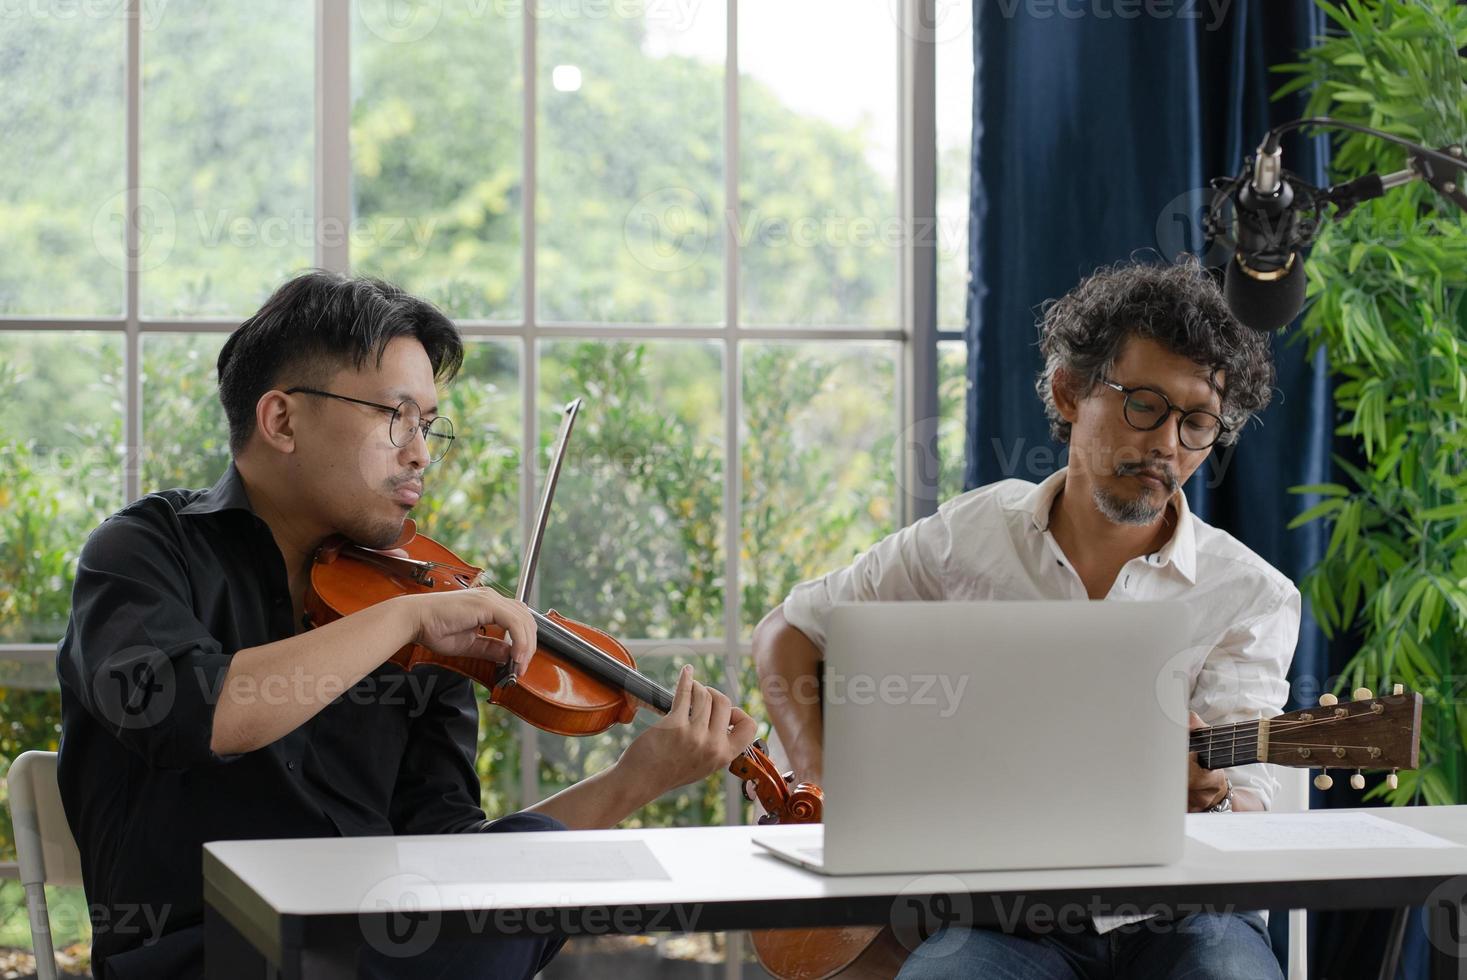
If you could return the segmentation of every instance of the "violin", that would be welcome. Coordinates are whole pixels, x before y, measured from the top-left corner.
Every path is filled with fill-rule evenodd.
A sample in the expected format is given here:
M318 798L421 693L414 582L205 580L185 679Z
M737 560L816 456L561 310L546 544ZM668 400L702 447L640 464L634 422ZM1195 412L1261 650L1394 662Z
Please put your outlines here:
M416 643L397 650L389 659L406 671L425 663L466 675L488 689L490 703L500 705L541 730L564 736L590 736L632 721L641 703L666 715L672 708L674 693L639 671L626 646L604 631L551 610L544 613L531 609L537 632L537 648L525 671L517 677L509 666L480 657L444 655ZM319 626L395 596L476 588L482 580L483 570L468 564L438 542L409 528L396 547L407 552L405 557L362 547L338 537L323 543L314 556L305 605L308 626ZM758 741L735 758L728 769L743 781L746 797L752 792L766 811L765 823L818 821L823 803L820 789L810 784L790 785L790 778L779 771ZM504 641L504 629L487 625L478 631L488 638Z
M639 671L628 649L610 634L552 611L530 610L537 629L537 648L524 672L516 677L511 667L482 657L442 655L420 644L408 644L389 659L406 671L425 663L465 675L488 689L490 702L502 706L539 729L564 736L590 736L632 721L643 703L664 715L672 709L674 693ZM335 535L315 551L305 601L306 625L312 629L395 596L476 588L485 582L483 569L471 565L428 536L418 533L411 519L391 552L366 548ZM793 783L792 773L780 773L761 740L747 747L728 767L741 780L746 798L757 799L765 811L762 823L819 822L824 798L818 785ZM522 602L528 593L566 445L580 399L568 404L535 529L527 548L516 596ZM504 628L484 626L478 632L489 639L504 641Z

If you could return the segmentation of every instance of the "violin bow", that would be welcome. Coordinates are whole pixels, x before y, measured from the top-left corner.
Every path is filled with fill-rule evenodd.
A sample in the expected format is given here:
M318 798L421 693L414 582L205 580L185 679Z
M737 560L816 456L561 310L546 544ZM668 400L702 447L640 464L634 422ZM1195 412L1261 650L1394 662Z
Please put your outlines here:
M578 397L567 404L562 411L562 418L552 459L549 467L534 527L525 547L515 598L521 602L527 602L532 587L544 534L548 523L550 510L571 432L583 400Z
M807 784L791 787L791 774L780 773L768 756L762 740L757 740L736 758L728 769L743 783L745 796L751 799L749 787L753 786L757 797L767 810L760 822L817 822L821 819L822 797L820 788ZM515 599L528 603L554 495L571 433L583 399L578 397L566 404L533 529L524 551ZM514 678L507 665L501 671L498 683L514 683Z

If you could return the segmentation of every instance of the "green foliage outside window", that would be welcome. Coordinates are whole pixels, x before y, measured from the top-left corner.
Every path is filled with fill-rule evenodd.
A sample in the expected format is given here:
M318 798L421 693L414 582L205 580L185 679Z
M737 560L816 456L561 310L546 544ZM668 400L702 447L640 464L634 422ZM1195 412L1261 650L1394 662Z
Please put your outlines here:
M565 399L586 396L540 565L541 602L627 638L717 640L726 634L726 372L736 372L741 395L738 560L741 638L796 582L842 564L898 524L898 345L885 342L742 342L732 365L722 344L691 340L604 341L544 338L535 351L542 466ZM541 81L536 260L539 320L718 323L723 313L722 67L687 56L649 53L641 24L549 18L540 24L542 73L562 59L580 64L586 83L574 97ZM244 318L280 280L309 261L311 125L310 12L292 0L264 0L244 7L170 5L144 24L143 315ZM353 270L395 280L461 318L516 320L523 316L520 27L491 6L445 2L437 29L410 44L380 38L353 16ZM10 138L0 142L0 315L117 315L121 312L122 21L34 17L0 33L0 98ZM122 505L123 338L119 332L0 332L0 642L54 644L65 627L77 554L91 528ZM518 575L523 375L519 339L476 338L442 405L460 436L413 515L421 528L508 586ZM758 79L742 78L739 204L747 229L765 230L815 215L877 220L895 208L895 189L866 162L864 133L801 115ZM745 322L884 326L896 322L896 257L889 247L779 245L755 238L739 258ZM146 333L141 340L142 490L211 485L229 460L212 367L224 334ZM50 663L0 664L0 776L20 751L57 748L60 704ZM489 707L480 713L481 800L491 817L521 807L519 721ZM540 791L547 794L609 764L646 721L593 739L538 738ZM763 717L749 663L668 646L639 663L666 683L684 661ZM645 826L720 822L726 816L719 777L656 800L628 822ZM958 490L963 379L961 345L945 345L941 368L945 496ZM645 242L638 205L696 204ZM0 926L0 944L25 944L24 910ZM14 859L8 807L0 805L0 860ZM660 234L694 245L668 261ZM84 908L73 933L58 923L58 943L84 937ZM53 910L82 901L79 894L53 897ZM283 220L279 242L254 241Z

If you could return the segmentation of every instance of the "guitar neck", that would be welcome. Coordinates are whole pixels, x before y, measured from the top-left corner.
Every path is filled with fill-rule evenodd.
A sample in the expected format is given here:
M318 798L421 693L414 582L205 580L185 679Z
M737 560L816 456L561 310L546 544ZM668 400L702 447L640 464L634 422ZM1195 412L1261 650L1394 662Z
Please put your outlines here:
M1267 749L1265 724L1259 720L1254 720L1245 722L1196 729L1189 732L1189 751L1197 754L1198 763L1201 768L1212 770L1251 764L1262 761Z

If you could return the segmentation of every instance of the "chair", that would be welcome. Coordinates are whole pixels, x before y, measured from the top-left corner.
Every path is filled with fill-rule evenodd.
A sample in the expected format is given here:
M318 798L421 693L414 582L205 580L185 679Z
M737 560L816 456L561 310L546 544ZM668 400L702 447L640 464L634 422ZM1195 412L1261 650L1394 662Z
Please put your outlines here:
M1274 812L1296 812L1308 810L1310 806L1311 771L1303 768L1276 767L1275 772L1280 784L1270 808ZM1286 974L1288 980L1307 980L1307 909L1289 910L1287 967Z
M53 752L27 751L14 760L9 770L7 784L20 876L25 895L36 960L37 980L56 980L57 970L44 885L82 886L81 858L63 809L57 781L57 754Z

